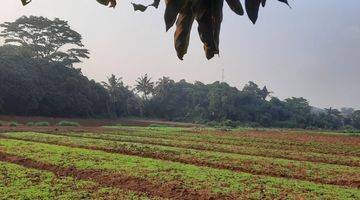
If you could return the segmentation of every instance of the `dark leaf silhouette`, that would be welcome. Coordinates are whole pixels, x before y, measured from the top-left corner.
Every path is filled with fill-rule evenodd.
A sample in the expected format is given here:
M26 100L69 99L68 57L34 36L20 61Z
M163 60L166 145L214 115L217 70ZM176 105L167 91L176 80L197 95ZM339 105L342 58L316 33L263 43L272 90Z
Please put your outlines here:
M207 58L210 59L214 57L214 55L219 54L219 42L221 25L223 18L223 8L224 0L165 0L166 7L164 17L167 31L176 23L176 27L174 39L175 47L178 57L182 60L187 51L189 44L191 29L195 19L198 23L198 30L200 38L204 46L204 50ZM248 16L252 23L256 23L258 16L260 6L265 7L266 3L266 0L245 0L245 8ZM244 15L244 10L240 0L226 0L226 2L232 11L238 15ZM135 11L145 12L150 7L158 8L161 0L152 0L152 3L147 5L132 3ZM112 7L116 6L116 0L95 0L100 4ZM23 6L31 2L31 0L22 0ZM288 5L289 5L288 0L277 0Z
M176 24L175 39L175 48L177 52L178 57L182 60L184 55L188 52L187 51L189 44L191 28L195 18L195 14L192 10L191 7L193 6L191 1L186 1L186 3L184 7L180 10L177 20Z
M184 5L184 1L172 0L166 0L166 6L164 18L165 18L166 27L166 31L168 31L174 24L179 13L181 9L185 4Z
M245 0L245 6L247 14L250 20L255 24L257 20L258 16L259 8L262 0Z
M148 7L141 4L138 4L132 3L133 6L135 11L141 11L142 12L146 11L147 8Z
M97 2L103 5L108 6L114 8L116 7L117 3L117 1L115 0L96 0Z
M24 6L31 2L31 0L21 0L21 1Z
M244 11L241 3L240 0L226 0L228 5L229 5L229 6L235 13L239 15L243 15L244 13Z

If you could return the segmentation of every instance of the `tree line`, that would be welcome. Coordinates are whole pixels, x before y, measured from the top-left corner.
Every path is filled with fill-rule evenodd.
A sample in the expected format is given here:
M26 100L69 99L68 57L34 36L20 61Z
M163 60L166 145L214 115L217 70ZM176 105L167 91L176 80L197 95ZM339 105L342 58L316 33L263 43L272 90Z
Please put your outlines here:
M0 114L12 115L64 117L139 117L156 118L169 120L202 123L206 123L210 125L267 127L339 129L360 129L360 110L348 109L337 110L332 108L326 109L314 109L305 98L289 98L282 100L272 95L266 86L260 88L255 82L250 82L240 89L218 81L207 85L198 81L191 83L184 80L176 81L167 76L154 81L149 75L145 74L137 79L134 87L127 86L120 77L111 74L106 82L99 83L84 76L80 69L75 68L74 65L89 57L90 53L83 45L81 35L71 29L67 22L59 19L49 20L45 18L32 16L30 17L23 17L13 22L4 23L0 25L3 29L0 36L5 39L5 44L0 47Z

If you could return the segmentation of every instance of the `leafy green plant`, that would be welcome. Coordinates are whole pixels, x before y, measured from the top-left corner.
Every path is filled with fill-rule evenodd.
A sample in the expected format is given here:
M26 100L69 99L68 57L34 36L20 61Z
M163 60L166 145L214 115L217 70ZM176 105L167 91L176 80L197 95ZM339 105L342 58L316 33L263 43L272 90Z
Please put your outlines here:
M34 126L50 126L50 123L48 122L36 122L35 121Z
M77 122L65 121L60 121L58 124L58 126L79 126L81 125Z
M27 126L31 127L35 125L35 123L33 122L29 122L28 121Z
M9 126L10 124L10 127L17 127L19 124L15 121L11 121L13 122L10 122Z

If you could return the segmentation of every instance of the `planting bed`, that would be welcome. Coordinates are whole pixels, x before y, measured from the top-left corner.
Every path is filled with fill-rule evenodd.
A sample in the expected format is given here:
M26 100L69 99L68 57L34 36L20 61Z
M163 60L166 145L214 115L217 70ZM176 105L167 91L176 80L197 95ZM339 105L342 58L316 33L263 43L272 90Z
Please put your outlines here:
M358 137L320 133L305 133L280 130L274 131L235 130L224 132L213 129L162 127L137 127L114 126L93 129L79 128L70 129L32 128L27 130L23 127L9 131L2 130L0 134L0 196L5 198L40 199L51 199L61 193L60 199L231 199L360 199L360 144Z

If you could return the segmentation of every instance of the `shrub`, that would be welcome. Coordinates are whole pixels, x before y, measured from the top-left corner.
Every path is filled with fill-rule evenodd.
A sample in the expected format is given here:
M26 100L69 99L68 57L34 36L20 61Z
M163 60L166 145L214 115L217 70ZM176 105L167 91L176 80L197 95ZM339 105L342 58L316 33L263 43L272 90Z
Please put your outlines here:
M28 126L30 127L35 125L34 122L28 122L27 125Z
M229 127L234 128L238 126L240 124L238 122L234 121L228 119L228 120L223 121L221 122L221 126Z
M221 126L219 122L214 121L210 121L206 123L206 125L212 127L216 127Z
M13 121L12 122L11 121L9 125L11 126L9 127L17 127L19 124L17 122Z
M227 132L232 130L232 127L226 126L219 126L221 127L216 127L216 129L223 132Z
M50 126L50 123L48 122L36 122L35 121L34 126Z
M169 125L161 124L151 124L147 127L155 127L153 128L159 127L160 128L169 127Z
M58 123L58 126L79 126L81 125L77 122L66 121L62 121Z
M353 134L358 135L359 132L360 134L360 130L355 129L354 127L350 125L346 125L345 127L344 125L342 132L347 133L355 133Z

